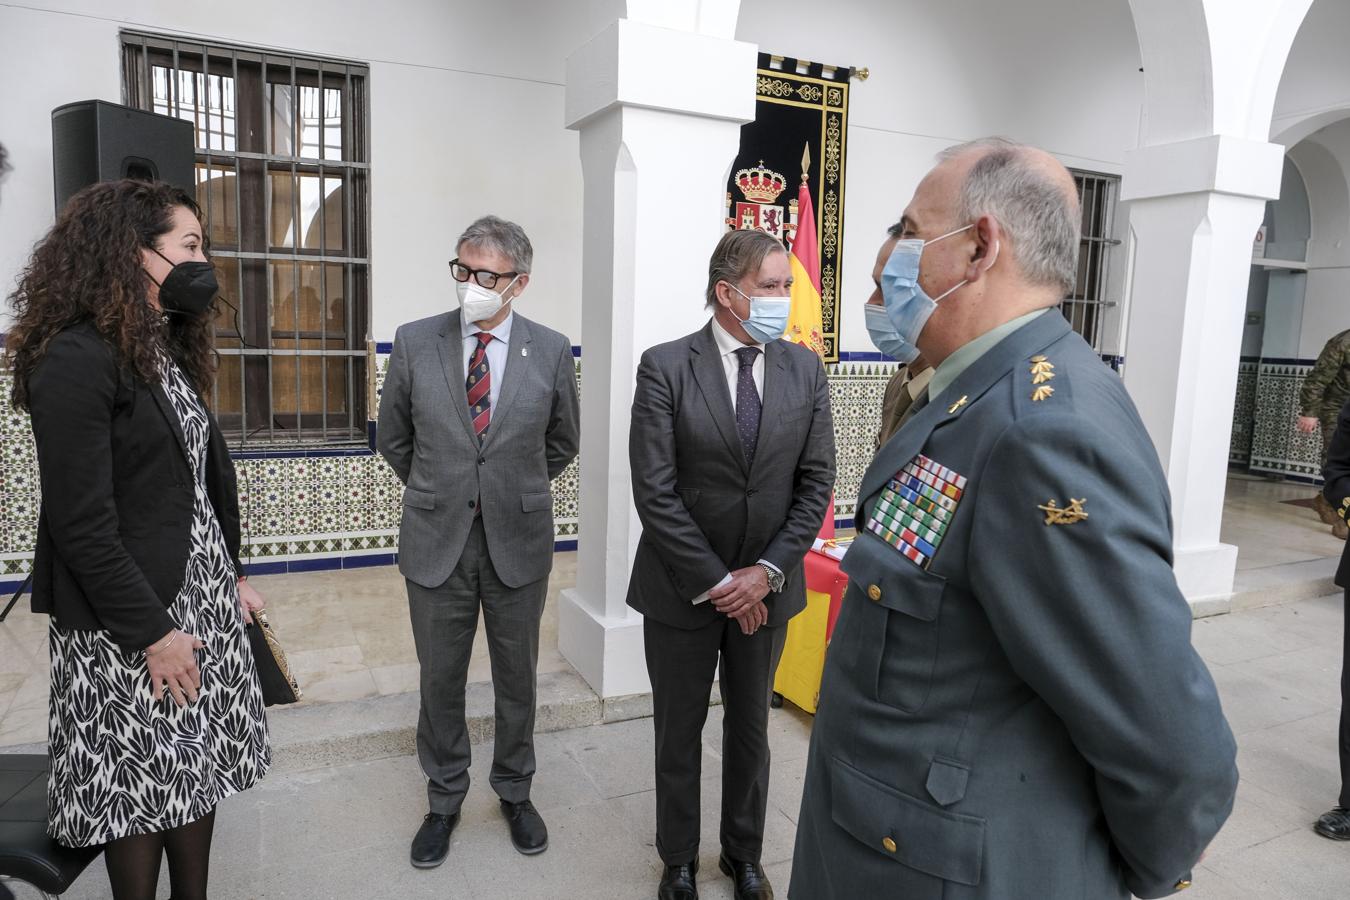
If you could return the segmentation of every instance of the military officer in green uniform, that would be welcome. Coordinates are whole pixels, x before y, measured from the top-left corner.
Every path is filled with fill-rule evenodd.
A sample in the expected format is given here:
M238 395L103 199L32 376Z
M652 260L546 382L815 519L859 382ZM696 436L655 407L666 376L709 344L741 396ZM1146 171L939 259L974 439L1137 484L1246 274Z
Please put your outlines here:
M1299 412L1296 426L1300 432L1311 433L1320 425L1322 441L1321 466L1327 466L1329 448L1340 411L1350 396L1350 329L1336 335L1328 341L1319 355L1313 368L1305 378L1300 395ZM1314 508L1323 522L1332 526L1333 534L1344 541L1350 534L1345 521L1338 517L1323 495L1319 492L1314 499Z
M1168 484L1143 424L1119 380L1054 308L1075 282L1080 217L1074 183L1062 165L1040 150L991 139L951 149L920 185L902 220L903 234L882 276L885 307L897 331L937 367L918 409L880 450L864 478L857 507L858 536L841 563L850 581L828 654L807 766L789 894L796 900L1084 900L1164 897L1190 886L1193 868L1230 813L1237 783L1235 744L1212 679L1190 642L1191 612L1173 576Z

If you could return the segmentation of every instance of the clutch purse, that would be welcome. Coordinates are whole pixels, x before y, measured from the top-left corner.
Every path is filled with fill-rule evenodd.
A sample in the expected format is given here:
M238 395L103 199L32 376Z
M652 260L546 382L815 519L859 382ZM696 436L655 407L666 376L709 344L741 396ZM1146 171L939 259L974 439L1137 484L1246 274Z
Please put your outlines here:
M303 697L302 692L288 663L285 653L263 609L250 613L251 620L246 629L256 666L265 705L269 706L295 703Z

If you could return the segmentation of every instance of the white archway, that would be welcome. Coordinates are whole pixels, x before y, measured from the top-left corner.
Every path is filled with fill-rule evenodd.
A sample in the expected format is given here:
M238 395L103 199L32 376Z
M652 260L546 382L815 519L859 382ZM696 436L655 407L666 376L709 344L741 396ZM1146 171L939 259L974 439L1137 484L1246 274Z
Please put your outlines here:
M1185 594L1201 611L1226 609L1235 576L1237 548L1219 543L1232 408L1212 398L1235 396L1253 234L1262 220L1265 201L1278 197L1284 149L1268 141L1276 96L1289 51L1313 0L1131 0L1145 71L1146 95L1140 148L1128 154L1121 199L1129 201L1134 272L1131 283L1129 347L1124 378L1159 451L1172 490L1176 573Z

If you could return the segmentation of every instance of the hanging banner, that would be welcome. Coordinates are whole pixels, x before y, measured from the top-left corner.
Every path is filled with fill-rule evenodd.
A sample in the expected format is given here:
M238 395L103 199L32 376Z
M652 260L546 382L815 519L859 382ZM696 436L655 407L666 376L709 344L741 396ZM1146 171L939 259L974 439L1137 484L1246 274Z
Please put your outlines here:
M800 341L816 348L826 362L837 362L847 123L850 68L825 65L760 53L756 85L756 119L742 127L740 149L728 182L726 223L729 228L759 228L781 240L798 260L818 260L818 272L809 273L818 279L820 335L802 334ZM804 177L809 196L814 228L802 229L808 240L815 238L815 254L804 247L793 249L804 211L798 203Z

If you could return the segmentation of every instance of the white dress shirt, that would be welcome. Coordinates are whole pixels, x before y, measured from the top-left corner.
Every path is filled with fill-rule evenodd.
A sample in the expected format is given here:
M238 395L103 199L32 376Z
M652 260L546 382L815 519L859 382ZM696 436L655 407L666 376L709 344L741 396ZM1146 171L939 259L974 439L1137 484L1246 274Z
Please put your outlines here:
M735 410L740 368L740 361L735 351L751 345L761 351L756 355L751 374L762 403L763 398L765 370L765 345L761 343L746 345L727 331L714 317L712 321L712 333L720 354L726 378L733 411ZM695 605L709 600L709 591L704 591L690 602ZM731 582L731 574L729 573L713 588L719 588ZM766 560L759 560L778 574L782 574L778 568Z
M500 394L503 375L507 365L510 335L514 317L513 309L502 322L488 332L495 338L487 344L486 354L489 370L489 399L491 412L495 412ZM475 322L467 321L461 315L463 342L463 374L462 383L467 381L469 367L479 344L478 333L482 330Z

